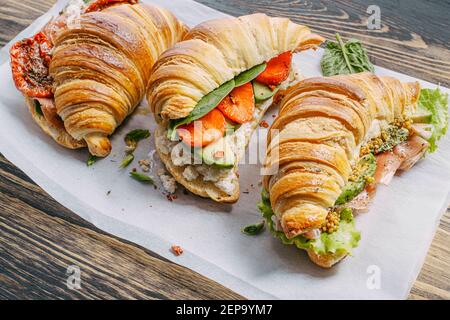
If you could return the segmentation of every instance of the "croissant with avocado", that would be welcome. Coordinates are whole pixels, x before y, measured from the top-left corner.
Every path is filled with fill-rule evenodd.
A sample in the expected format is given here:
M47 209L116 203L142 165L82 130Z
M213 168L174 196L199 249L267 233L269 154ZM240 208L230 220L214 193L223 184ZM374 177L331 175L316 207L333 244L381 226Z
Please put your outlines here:
M289 89L280 103L279 116L274 120L268 135L262 198L259 208L265 217L272 232L286 244L295 244L298 248L306 250L312 261L323 267L330 267L352 252L361 236L356 229L353 215L366 210L378 183L388 184L398 170L408 170L429 151L433 151L432 146L445 133L447 126L447 97L440 95L439 90L421 89L418 82L404 83L390 77L378 77L370 72L348 75L305 79Z
M238 200L239 190L237 164L253 132L267 109L271 105L272 97L281 89L285 89L299 77L292 69L292 55L298 51L314 48L325 40L321 37L310 32L308 27L296 24L285 18L273 18L263 14L255 14L236 18L227 18L208 21L196 26L185 36L184 41L180 42L164 53L154 67L148 90L148 100L158 125L155 135L157 151L168 170L178 182L195 194L212 199L218 202L234 202Z
M12 46L10 53L13 78L17 87L23 93L33 118L43 130L62 146L73 149L87 147L92 155L104 157L110 153L111 147L109 137L115 130L134 110L145 94L152 67L161 53L181 39L188 29L168 11L159 7L141 4L136 0L102 0L92 1L72 0L67 8L51 21L34 37L20 41Z

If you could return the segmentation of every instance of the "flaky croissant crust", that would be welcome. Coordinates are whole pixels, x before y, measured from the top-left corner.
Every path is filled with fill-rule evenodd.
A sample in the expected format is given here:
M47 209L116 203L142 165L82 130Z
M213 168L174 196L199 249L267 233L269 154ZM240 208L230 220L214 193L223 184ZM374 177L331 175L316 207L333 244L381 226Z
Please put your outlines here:
M155 66L148 90L148 100L158 122L166 120L187 117L202 97L239 74L280 54L287 51L298 51L316 47L325 40L321 37L312 33L308 27L296 24L285 18L273 18L263 14L255 14L234 18L217 19L205 22L193 28L182 41L164 53Z
M144 4L125 4L112 7L100 12L93 12L82 15L77 25L63 31L57 36L52 60L50 66L50 73L54 80L54 95L57 112L64 122L65 129L75 140L85 140L91 153L98 156L107 156L112 148L108 137L133 111L144 96L153 66L161 53L181 39L187 31L186 27L165 9Z
M420 87L418 83L403 83L391 77L379 77L369 73L350 75L307 79L290 88L281 101L279 115L272 124L268 137L267 159L264 166L271 173L263 178L264 188L269 192L271 204L283 230L288 237L293 237L304 232L321 226L325 221L329 208L333 206L339 196L351 173L351 166L359 157L359 147L366 138L373 120L385 121L390 124L396 119L412 113L419 95Z

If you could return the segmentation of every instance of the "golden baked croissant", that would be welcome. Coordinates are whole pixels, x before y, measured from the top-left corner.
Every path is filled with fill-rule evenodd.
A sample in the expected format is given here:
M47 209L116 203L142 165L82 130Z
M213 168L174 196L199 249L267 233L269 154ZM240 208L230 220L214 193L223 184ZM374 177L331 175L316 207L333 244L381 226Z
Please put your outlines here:
M77 17L69 17L66 12L52 21L34 38L24 40L16 44L11 51L14 80L25 96L33 117L45 132L52 136L58 143L69 148L78 148L87 145L91 154L103 157L111 152L111 144L108 138L115 130L134 110L145 94L152 68L160 54L182 38L188 29L168 11L159 7L142 4L135 4L136 0L123 1L111 0L105 1L101 0L78 8L81 15ZM42 58L33 63L33 56L39 53Z
M241 126L234 132L245 132L238 139L239 133L233 133L227 138L221 139L223 132L217 135L220 141L215 143L231 144L231 149L236 149L237 139L241 141L245 151L245 146L264 113L271 104L269 100L280 86L287 87L296 77L290 66L293 53L315 47L325 40L321 37L310 32L308 27L296 24L285 18L273 18L263 14L254 14L235 18L218 19L205 22L193 28L184 39L162 55L154 67L148 90L148 100L159 126L155 135L157 150L167 168L178 182L194 193L203 197L208 197L219 202L236 202L239 196L239 187L237 175L237 163L240 157L239 152L221 150L215 153L229 160L226 166L204 163L193 166L173 158L174 143L169 140L177 140L172 134L172 139L165 139L180 123L186 126L200 120L205 122L208 115L223 127L222 112L228 122ZM253 96L252 86L271 68L271 61L287 71L284 76L274 79L270 73L262 90L268 95ZM240 109L239 101L243 97L253 114L246 109ZM256 108L248 103L257 98ZM202 147L208 147L202 140ZM271 84L270 88L265 84Z
M416 156L427 147L426 141L413 135L411 130L404 128L409 125L407 120L414 112L420 89L418 82L404 83L390 77L379 77L369 73L362 73L324 78L312 78L301 81L287 91L280 103L279 115L272 124L268 137L265 166L266 174L262 180L266 195L262 205L262 209L273 213L279 234L289 243L294 243L307 250L311 258L319 265L329 267L344 257L349 253L344 250L335 250L330 253L322 250L315 251L306 243L313 230L313 238L320 237L320 233L339 224L335 214L345 207L336 208L336 203L343 205L343 201L338 201L350 179L354 174L360 159L372 159L372 154L362 157L369 149L380 155L382 151L389 152L387 142L391 143L391 149L395 147L393 138L405 133L405 137L395 142L405 150L415 152L410 156ZM361 177L373 182L374 168L370 175ZM385 137L391 132L397 132L389 139ZM356 243L360 234L353 233ZM354 198L357 193L355 188L355 194L347 199Z

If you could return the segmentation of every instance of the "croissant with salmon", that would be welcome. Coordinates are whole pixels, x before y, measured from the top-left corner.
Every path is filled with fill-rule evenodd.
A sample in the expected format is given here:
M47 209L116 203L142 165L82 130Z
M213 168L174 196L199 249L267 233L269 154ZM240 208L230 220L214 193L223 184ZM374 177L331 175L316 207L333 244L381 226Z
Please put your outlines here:
M148 90L148 100L159 126L155 135L157 150L168 170L178 182L195 194L212 199L218 202L236 202L239 197L239 186L237 170L237 164L243 153L253 131L272 102L272 98L277 91L286 88L299 78L291 63L293 53L316 47L325 40L321 37L312 33L308 27L296 24L285 18L272 18L262 13L234 18L227 18L208 21L193 28L182 41L164 53L154 67Z
M416 106L421 90L418 82L404 83L390 77L380 77L368 73L320 78L312 78L301 81L286 92L280 103L279 114L271 126L267 143L267 156L264 164L263 195L259 207L274 233L287 244L294 244L299 248L307 250L310 258L321 267L330 267L349 254L361 237L354 227L353 214L366 210L377 183L388 183L397 170L407 170L423 157L429 146L426 135L421 134L420 117Z
M108 155L111 150L110 136L115 130L134 110L145 95L147 85L151 75L151 70L161 53L180 40L188 29L168 11L158 7L139 3L135 0L98 0L96 1L74 1L57 17L51 21L35 37L20 41L11 48L11 63L15 84L25 97L32 116L42 129L61 145L73 149L87 146L92 155L103 157Z

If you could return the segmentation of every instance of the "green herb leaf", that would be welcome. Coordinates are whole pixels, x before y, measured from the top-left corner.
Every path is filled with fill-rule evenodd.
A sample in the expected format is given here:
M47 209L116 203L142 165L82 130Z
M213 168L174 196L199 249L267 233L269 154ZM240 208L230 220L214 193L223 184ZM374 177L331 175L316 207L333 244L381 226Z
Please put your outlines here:
M358 73L367 71L374 72L374 67L370 61L366 51L358 40L354 39L350 39L347 43L343 42L339 34L336 34L337 42L328 41L326 47L324 54L321 60L322 75L326 76L330 76L344 74Z
M128 148L127 147L126 153L132 153L137 147L139 141L147 138L151 135L150 134L149 130L143 129L135 129L127 134L124 139L126 144Z
M203 97L197 104L189 115L188 117L180 119L170 121L168 133L168 138L173 141L177 140L176 132L176 128L182 125L190 123L202 117L208 113L218 105L235 87L235 83L234 79L232 79L211 92Z
M131 177L136 180L144 183L151 184L153 185L154 183L153 179L150 177L146 175L133 171L131 171L130 174Z
M148 138L150 135L150 134L149 130L143 129L135 129L127 134L125 137L125 141L134 141L138 142L141 140Z
M267 64L266 63L262 63L262 64L256 66L248 70L243 72L236 77L235 76L234 82L235 80L235 87L238 87L252 81L267 68Z
M132 163L134 159L134 155L132 154L127 154L129 155L125 156L121 163L120 168L124 168L131 164Z
M263 221L257 224L249 225L242 229L241 231L246 234L252 236L260 234L265 228L265 222L263 219Z
M428 123L432 125L432 134L428 141L430 143L429 152L433 152L437 150L437 142L446 134L448 127L448 93L441 92L439 88L434 89L422 89L420 95L418 102L418 110L425 110L429 111L431 115L429 119Z
M38 100L34 100L35 109L36 113L40 115L41 116L43 116L42 107L41 109L41 104Z
M93 155L90 155L87 161L87 166L92 166L98 159L98 157Z

